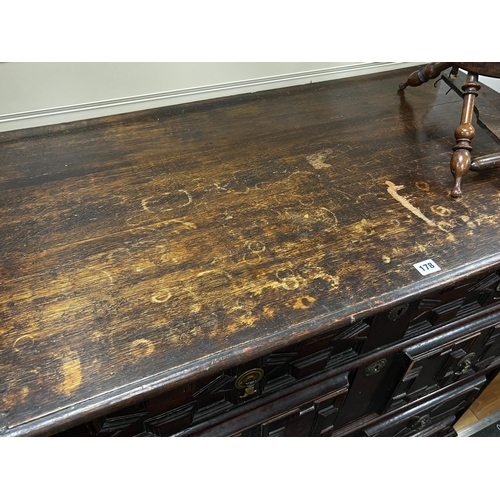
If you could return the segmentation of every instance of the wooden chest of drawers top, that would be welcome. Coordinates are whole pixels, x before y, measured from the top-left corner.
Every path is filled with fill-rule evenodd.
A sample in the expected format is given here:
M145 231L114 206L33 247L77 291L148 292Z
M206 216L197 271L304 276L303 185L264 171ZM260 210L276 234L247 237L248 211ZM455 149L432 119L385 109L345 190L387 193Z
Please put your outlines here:
M482 273L494 272L500 264L497 239L500 216L500 181L493 172L467 178L466 196L458 202L448 197L450 134L460 105L457 96L437 92L431 86L401 100L396 94L397 84L408 70L130 114L0 135L0 261L0 434L42 433L154 395L165 390L323 333ZM423 276L413 265L431 258L442 270ZM492 139L478 129L474 148L491 148Z

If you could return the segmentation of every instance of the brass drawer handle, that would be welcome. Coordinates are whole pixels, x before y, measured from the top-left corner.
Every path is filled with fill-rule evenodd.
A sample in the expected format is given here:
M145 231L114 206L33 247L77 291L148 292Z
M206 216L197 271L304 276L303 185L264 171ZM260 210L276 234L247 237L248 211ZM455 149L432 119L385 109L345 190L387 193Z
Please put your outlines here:
M259 368L255 368L245 372L236 379L235 386L239 389L244 389L244 394L239 396L241 399L245 398L254 394L257 388L257 384L262 378L264 374L263 370Z
M456 370L454 375L459 376L464 374L470 370L472 366L474 358L475 358L476 354L472 352L463 357L457 364L457 372Z

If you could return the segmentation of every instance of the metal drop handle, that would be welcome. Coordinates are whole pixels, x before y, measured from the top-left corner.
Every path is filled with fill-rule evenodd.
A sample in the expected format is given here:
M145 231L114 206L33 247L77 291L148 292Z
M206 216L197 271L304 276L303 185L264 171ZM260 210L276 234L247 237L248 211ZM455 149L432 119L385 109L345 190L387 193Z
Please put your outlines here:
M263 370L259 368L255 368L245 372L236 379L235 386L239 389L244 389L244 394L238 396L242 399L255 394L259 382L262 378L264 374Z
M460 376L464 374L470 370L472 366L474 358L475 358L476 354L474 353L469 353L461 359L460 360L457 364L457 371L455 371L455 376Z

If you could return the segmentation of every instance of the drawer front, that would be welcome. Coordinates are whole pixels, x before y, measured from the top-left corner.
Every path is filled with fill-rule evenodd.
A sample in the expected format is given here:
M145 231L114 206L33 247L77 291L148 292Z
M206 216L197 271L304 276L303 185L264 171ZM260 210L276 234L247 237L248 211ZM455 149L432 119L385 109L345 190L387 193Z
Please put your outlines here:
M456 415L451 415L436 421L432 426L426 427L421 431L414 434L413 437L457 437L458 435L453 426L457 420Z
M342 426L359 419L368 417L373 418L413 402L458 381L472 376L476 371L495 366L500 363L500 318L498 312L494 315L482 317L474 322L448 331L420 343L416 342L410 347L400 350L380 350L377 357L371 356L350 374L351 388L338 421L338 425Z
M157 397L160 404L155 405L155 400L150 400L93 420L88 423L59 434L61 436L226 436L234 435L249 436L276 436L281 435L320 436L327 435L333 431L335 421L343 403L349 387L347 374L336 375L329 371L318 376L309 378L296 384L249 401L246 405L230 406L224 412L204 410L203 418L197 418L197 405L195 400L163 411L157 411L167 400L166 396Z
M357 432L357 435L373 437L400 437L434 435L442 431L447 435L452 431L448 430L456 420L458 414L472 403L486 381L486 377L480 377L467 384L454 389L434 399L412 408L392 415L383 421Z
M268 406L267 412L271 417L266 419L261 417L259 423L233 435L244 437L322 437L330 436L334 430L337 417L341 409L348 390L347 377L339 377L337 384L342 386L327 393L318 388L296 395L294 399L302 399L302 402L297 402L292 408L286 399L281 402L281 410L279 401ZM263 409L259 409L259 414L264 413ZM314 396L314 392L321 394Z
M469 316L498 303L500 299L500 270L483 274L436 292L427 295L421 299L413 312L404 338L412 337L432 330L437 327L455 320Z
M158 435L172 435L234 410L245 407L284 390L296 391L303 382L318 377L324 377L331 370L359 356L369 328L366 323L360 322L341 331L330 331L313 339L295 344L257 359L200 379L133 406L93 420L90 426L94 435L111 436L123 436L136 435L140 430Z
M331 434L334 428L335 421L348 391L348 381L347 374L325 377L314 377L307 381L255 400L247 405L234 408L222 415L215 415L205 420L194 422L195 405L189 404L152 416L149 411L147 403L134 406L99 419L69 431L66 435L135 436L278 436L325 436Z
M401 340L415 337L457 320L468 317L499 303L500 299L500 270L497 271L483 274L447 287L443 289L426 295L422 298L399 304L388 311L376 315L363 321L367 326L365 333L365 340L359 352L363 354Z
M476 371L498 363L500 355L500 322L491 326L469 333L452 332L423 343L415 345L399 354L396 361L387 377L386 386L390 385L396 381L396 386L392 392L387 405L384 411L388 411L412 402L424 396L471 375Z

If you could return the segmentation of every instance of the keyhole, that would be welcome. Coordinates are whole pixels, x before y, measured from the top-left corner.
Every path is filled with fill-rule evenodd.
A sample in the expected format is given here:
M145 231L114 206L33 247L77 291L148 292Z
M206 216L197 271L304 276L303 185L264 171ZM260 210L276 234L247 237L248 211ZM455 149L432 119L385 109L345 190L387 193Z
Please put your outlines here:
M376 374L380 372L385 366L387 362L388 361L384 358L371 363L365 370L365 376L371 376Z
M408 310L409 308L409 304L405 303L407 304L402 304L396 307L390 311L388 316L391 321L395 321L405 314Z

